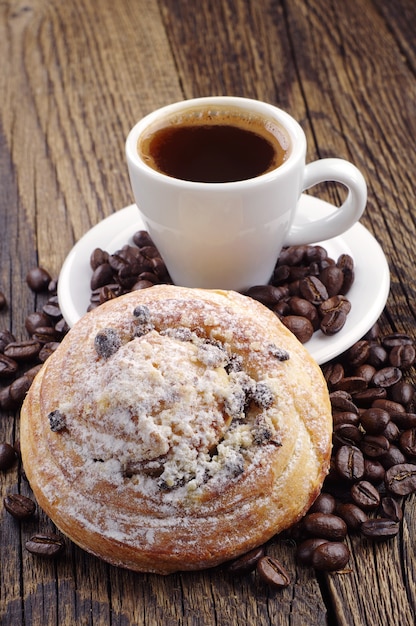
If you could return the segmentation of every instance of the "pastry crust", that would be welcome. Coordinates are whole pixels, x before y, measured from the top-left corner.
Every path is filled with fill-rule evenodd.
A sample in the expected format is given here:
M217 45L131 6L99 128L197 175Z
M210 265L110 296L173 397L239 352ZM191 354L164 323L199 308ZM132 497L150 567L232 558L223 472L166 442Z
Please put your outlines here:
M267 308L251 299L234 292L193 289L163 285L127 294L106 303L83 317L71 330L40 371L27 396L21 413L21 449L25 471L40 506L60 529L79 546L113 564L134 570L163 573L212 567L248 551L296 522L308 509L319 492L329 467L332 421L328 391L320 369L307 351Z

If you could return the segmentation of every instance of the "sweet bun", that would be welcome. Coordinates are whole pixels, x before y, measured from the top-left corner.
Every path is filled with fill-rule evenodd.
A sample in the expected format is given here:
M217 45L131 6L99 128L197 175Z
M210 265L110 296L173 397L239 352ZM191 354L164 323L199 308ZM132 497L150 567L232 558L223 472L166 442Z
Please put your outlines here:
M60 530L82 548L115 565L139 571L166 573L211 567L231 559L263 543L298 520L306 512L318 494L329 465L332 423L329 396L320 369L307 351L267 308L253 300L234 292L193 289L164 285L133 292L108 302L81 318L38 374L26 398L21 414L21 449L25 471L39 504Z

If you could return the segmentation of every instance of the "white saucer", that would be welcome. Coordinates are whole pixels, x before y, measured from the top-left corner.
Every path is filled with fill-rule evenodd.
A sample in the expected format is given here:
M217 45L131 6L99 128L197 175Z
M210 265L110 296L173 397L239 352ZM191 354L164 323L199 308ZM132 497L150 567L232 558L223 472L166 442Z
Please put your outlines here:
M320 243L325 247L330 257L336 259L343 253L350 254L354 260L355 270L355 280L347 296L353 305L344 328L336 335L329 337L318 331L305 346L319 364L323 364L346 350L364 335L378 319L386 303L390 286L389 268L384 254L379 244L363 225L357 223L341 236ZM66 321L70 327L88 310L90 296L90 279L92 273L89 262L91 253L97 246L112 253L127 243L131 243L133 234L138 230L146 228L136 205L131 205L116 212L99 223L86 233L73 248L64 262L59 278L58 287L59 304ZM301 197L299 210L309 214L316 218L334 210L333 206L317 198L303 194Z

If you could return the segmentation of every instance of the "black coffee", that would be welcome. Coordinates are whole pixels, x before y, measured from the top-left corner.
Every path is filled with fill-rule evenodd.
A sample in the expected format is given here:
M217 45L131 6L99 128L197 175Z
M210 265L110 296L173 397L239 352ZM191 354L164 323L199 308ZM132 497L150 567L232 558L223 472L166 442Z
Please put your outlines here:
M247 114L243 111L217 108L214 112L202 110L193 110L182 115L165 121L163 127L150 128L147 134L139 140L138 151L142 159L152 168L173 178L196 182L219 183L240 181L257 177L280 166L287 158L289 147L289 140L284 130L275 122L259 116Z

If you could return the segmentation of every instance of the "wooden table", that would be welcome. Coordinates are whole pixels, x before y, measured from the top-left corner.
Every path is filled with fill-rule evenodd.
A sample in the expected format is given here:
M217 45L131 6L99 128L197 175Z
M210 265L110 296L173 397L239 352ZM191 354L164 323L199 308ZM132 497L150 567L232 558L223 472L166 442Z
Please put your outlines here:
M416 5L414 0L312 0L200 0L87 0L83 2L51 0L6 0L0 4L0 286L10 305L0 313L0 328L10 328L18 338L25 339L24 319L44 301L29 290L24 279L29 269L39 264L56 276L72 245L97 222L133 201L124 156L124 141L130 127L147 112L173 101L196 96L224 94L252 97L272 102L291 112L301 123L309 140L308 159L337 155L351 160L365 173L369 191L368 207L361 221L382 245L391 268L391 291L380 321L383 332L400 331L414 336L416 291L414 270L416 231L415 204L416 70ZM283 540L271 548L292 573L293 585L280 592L270 591L255 578L231 579L216 571L168 576L140 575L110 567L68 543L65 557L56 562L33 558L23 547L29 533L52 528L41 512L32 522L20 524L1 511L0 616L1 625L152 625L265 624L414 625L416 601L416 498L407 498L400 538L374 548L354 539L349 542L353 553L348 572L316 576L312 570L295 565L293 546ZM0 476L2 498L12 490L31 493L16 467ZM0 441L18 440L19 416L4 412L0 422ZM338 190L330 186L321 189L321 197L338 202Z

